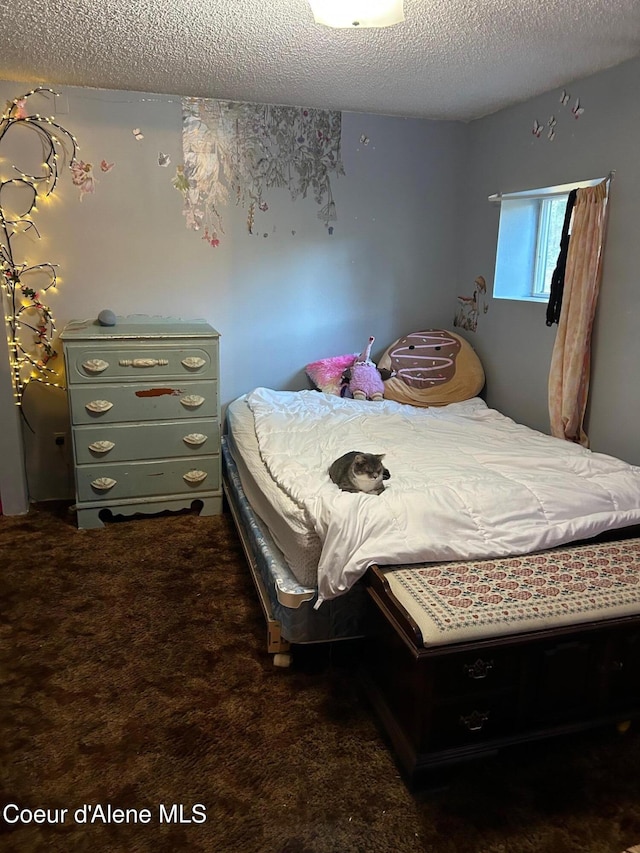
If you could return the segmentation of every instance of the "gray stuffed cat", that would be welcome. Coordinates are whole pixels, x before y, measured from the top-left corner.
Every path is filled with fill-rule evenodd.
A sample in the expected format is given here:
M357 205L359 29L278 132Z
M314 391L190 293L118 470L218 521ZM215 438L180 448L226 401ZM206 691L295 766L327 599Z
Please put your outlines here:
M385 454L374 454L356 451L350 451L333 462L329 469L329 475L332 481L338 485L341 490L348 492L361 492L379 495L384 491L383 480L391 478L388 469L383 466L382 461Z

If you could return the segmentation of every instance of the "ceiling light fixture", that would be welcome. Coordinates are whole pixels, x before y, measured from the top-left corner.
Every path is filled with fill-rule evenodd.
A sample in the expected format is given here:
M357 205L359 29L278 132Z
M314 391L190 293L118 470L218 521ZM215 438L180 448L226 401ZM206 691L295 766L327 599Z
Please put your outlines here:
M403 0L309 0L316 22L333 28L355 28L386 27L404 21Z

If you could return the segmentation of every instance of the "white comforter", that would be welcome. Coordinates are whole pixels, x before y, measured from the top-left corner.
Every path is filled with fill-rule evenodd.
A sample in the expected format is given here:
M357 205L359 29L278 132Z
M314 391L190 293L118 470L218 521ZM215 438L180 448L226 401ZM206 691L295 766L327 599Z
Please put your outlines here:
M313 391L278 392L260 387L246 397L253 414L262 459L275 482L303 511L324 544L318 569L318 605L347 591L372 563L387 564L497 557L540 550L640 522L640 467L531 430L492 410L479 398L441 408L423 409L395 403L347 400ZM342 492L329 478L327 469L334 460L351 449L383 454L391 476L380 496Z

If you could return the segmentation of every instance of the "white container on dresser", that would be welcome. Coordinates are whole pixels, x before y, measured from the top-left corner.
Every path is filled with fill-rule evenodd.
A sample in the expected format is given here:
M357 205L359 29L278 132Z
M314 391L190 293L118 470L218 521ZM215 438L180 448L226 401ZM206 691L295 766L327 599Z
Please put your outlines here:
M205 322L136 316L117 318L115 326L102 326L96 321L73 321L67 325L60 336L63 342L75 465L77 521L80 528L100 527L112 516L159 512L201 506L202 516L221 513L219 366L219 333Z

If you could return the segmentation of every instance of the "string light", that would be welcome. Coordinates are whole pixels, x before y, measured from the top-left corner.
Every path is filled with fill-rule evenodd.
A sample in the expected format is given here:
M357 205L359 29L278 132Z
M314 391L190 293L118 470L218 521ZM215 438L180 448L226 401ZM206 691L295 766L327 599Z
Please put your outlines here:
M40 293L55 292L59 279L56 273L57 265L49 262L32 264L15 262L11 240L19 231L23 233L32 229L40 239L40 234L30 215L38 212L36 202L45 199L54 192L59 175L59 161L69 155L69 165L75 163L78 147L76 137L56 122L54 116L48 117L37 113L26 115L26 105L30 97L37 94L50 94L57 97L58 93L47 87L37 87L13 100L0 118L0 144L15 125L23 124L38 135L43 145L44 160L42 164L43 174L27 174L12 166L19 176L0 181L0 291L2 295L15 403L21 406L26 387L33 380L58 389L64 386L49 378L57 372L46 364L58 354L51 346L56 324L50 309L41 300ZM2 203L3 190L10 185L26 187L32 194L31 202L26 212L14 219L7 218ZM28 276L34 274L47 274L48 283L36 290L28 285ZM30 349L26 348L21 336L28 333L33 335ZM35 316L34 320L24 318L26 314Z

